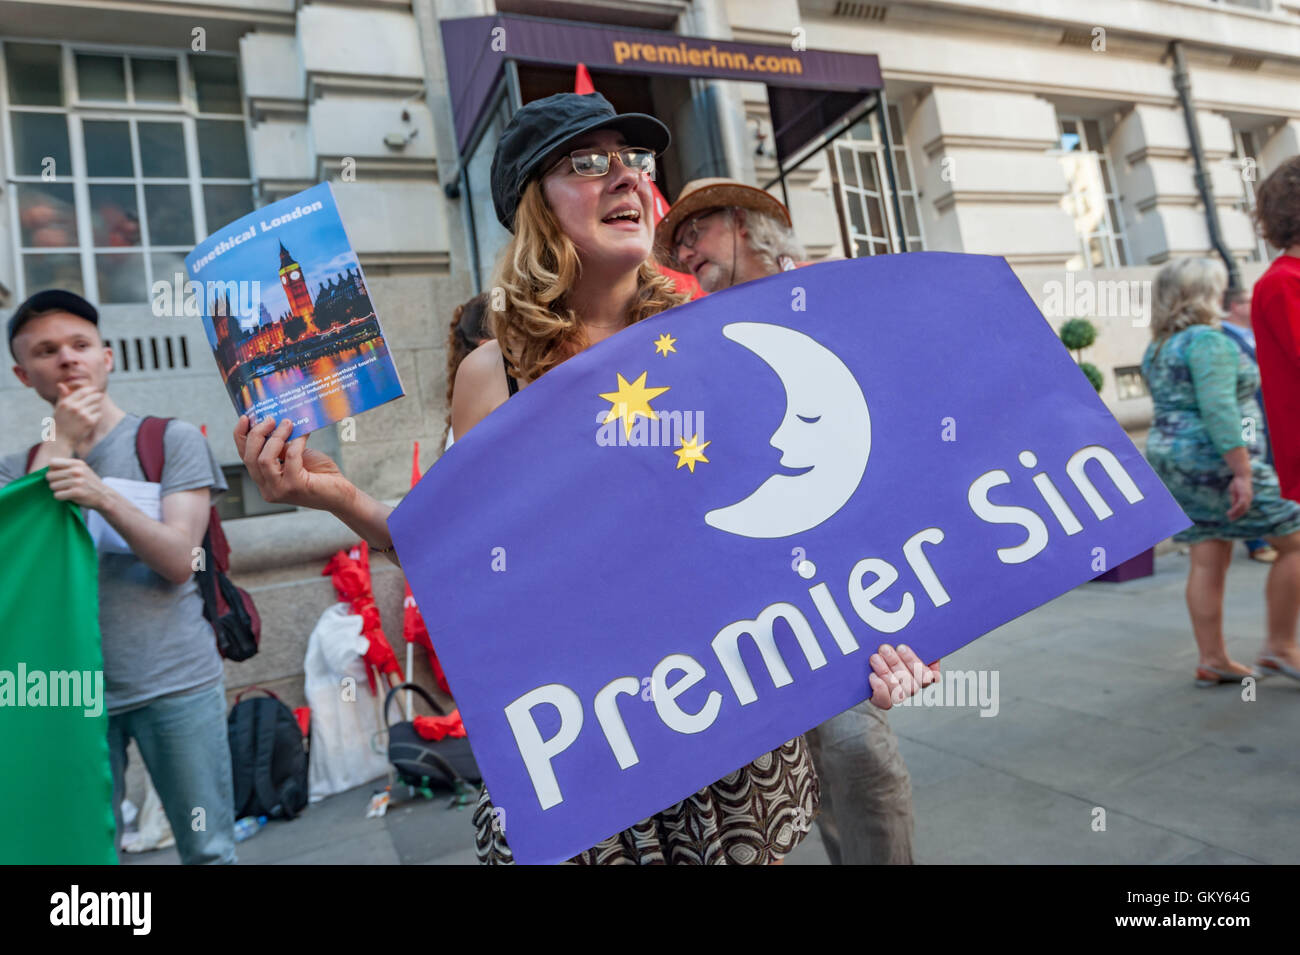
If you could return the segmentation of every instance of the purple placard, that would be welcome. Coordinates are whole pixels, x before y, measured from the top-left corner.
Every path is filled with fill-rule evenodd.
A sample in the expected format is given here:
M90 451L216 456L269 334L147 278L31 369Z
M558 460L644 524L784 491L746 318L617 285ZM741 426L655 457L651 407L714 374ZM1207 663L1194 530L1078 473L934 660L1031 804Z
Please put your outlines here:
M1089 579L1136 554L1189 523L1069 356L1003 259L973 255L913 253L823 264L754 281L639 323L553 369L459 440L399 506L390 521L398 553L430 628L516 860L558 862L676 802L869 696L867 656L882 642L905 643L932 661ZM659 417L602 423L621 404L632 414L640 394ZM766 659L750 635L773 628Z

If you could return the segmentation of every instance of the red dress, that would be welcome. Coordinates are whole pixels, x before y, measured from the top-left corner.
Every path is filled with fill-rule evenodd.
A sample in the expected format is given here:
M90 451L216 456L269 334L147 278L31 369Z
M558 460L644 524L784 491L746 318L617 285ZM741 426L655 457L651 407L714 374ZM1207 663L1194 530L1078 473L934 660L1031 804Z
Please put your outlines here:
M1277 257L1254 287L1251 312L1269 436L1274 454L1274 463L1284 497L1300 502L1300 257L1283 253Z

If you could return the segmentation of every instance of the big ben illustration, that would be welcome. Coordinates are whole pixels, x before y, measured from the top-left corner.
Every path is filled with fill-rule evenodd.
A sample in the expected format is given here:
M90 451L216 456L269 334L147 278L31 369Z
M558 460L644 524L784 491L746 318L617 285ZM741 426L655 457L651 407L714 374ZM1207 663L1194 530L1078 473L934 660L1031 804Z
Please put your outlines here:
M281 241L280 248L281 267L279 271L280 279L290 306L290 311L292 315L303 319L308 334L314 334L317 330L314 324L314 307L301 268Z

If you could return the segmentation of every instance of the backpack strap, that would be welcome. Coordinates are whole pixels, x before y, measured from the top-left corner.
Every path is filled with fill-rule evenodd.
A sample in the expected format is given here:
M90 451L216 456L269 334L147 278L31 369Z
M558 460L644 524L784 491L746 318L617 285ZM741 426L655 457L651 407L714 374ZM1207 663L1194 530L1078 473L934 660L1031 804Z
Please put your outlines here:
M215 627L222 616L218 599L215 574L206 572L196 572L194 576L203 605L203 615L206 620ZM210 552L211 529L209 527L202 544L204 550ZM238 696L234 702L239 703Z
M25 469L24 473L30 472L31 468L39 449L40 445L38 444L33 444L29 449L27 453Z
M203 545L210 557L212 568L218 573L223 575L229 573L229 558L231 550L214 505L210 510L208 526Z
M244 759L246 755L254 750L254 706L240 707L236 705L231 713L234 719L230 731L233 766L247 766L251 760ZM246 770L244 772L234 771L234 809L237 814L246 807L253 792L253 775Z
M276 709L271 705L255 705L251 708L256 713L254 758L252 769L252 785L268 816L278 804L285 818L291 819L296 815L291 806L287 805L274 785L271 769L275 751L276 721Z
M1243 333L1239 331L1229 322L1225 320L1221 326L1224 332L1251 361L1258 364L1256 349L1251 346L1247 341Z
M173 419L147 416L142 419L136 437L136 451L138 459L147 481L160 483L165 461L164 439L167 423Z
M138 459L147 481L160 483L165 462L165 433L167 424L173 419L147 416L142 419L136 438L136 451ZM215 571L222 574L228 574L230 547L213 505L210 512L208 531L203 542L203 546Z
M273 699L280 701L280 697L271 690L255 685L249 685L239 692L236 696L234 701L237 705L246 693L256 690L261 692Z

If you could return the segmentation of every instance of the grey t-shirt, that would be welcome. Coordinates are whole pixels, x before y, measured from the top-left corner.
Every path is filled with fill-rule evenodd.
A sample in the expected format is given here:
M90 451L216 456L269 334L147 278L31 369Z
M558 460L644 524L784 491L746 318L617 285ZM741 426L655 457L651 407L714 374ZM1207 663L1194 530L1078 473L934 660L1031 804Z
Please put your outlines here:
M110 714L134 708L157 698L216 685L224 672L212 628L203 616L202 600L193 576L182 585L172 584L131 554L99 553L99 618L103 651L106 707ZM210 487L213 501L228 487L201 431L184 421L170 420L164 435L165 460L160 483L160 495ZM135 443L141 418L129 413L85 455L85 462L100 476L146 481L138 460ZM26 473L26 451L0 458L0 488Z

